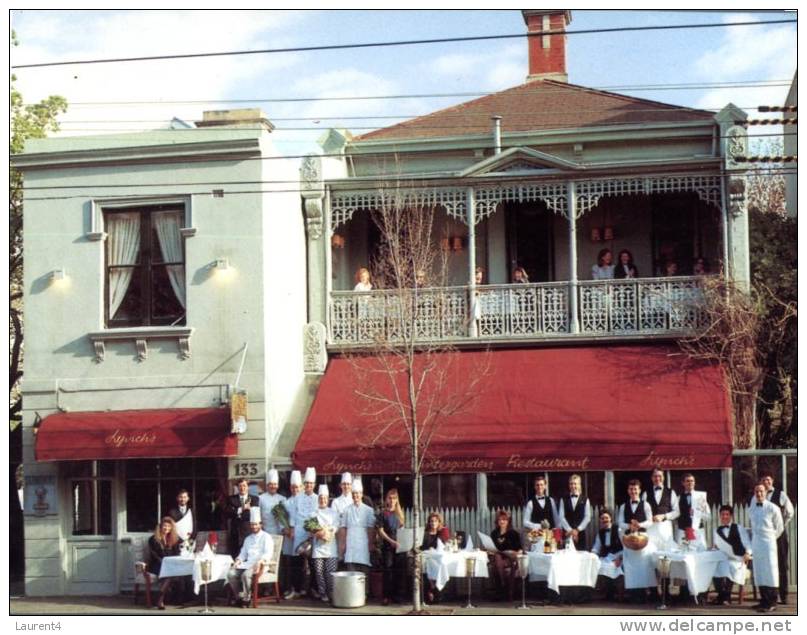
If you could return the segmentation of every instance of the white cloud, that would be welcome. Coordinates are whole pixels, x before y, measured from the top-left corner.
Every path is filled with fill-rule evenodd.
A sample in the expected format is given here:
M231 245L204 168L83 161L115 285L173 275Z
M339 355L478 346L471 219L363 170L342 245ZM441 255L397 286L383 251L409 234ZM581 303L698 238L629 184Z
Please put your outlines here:
M63 95L72 106L62 120L83 122L63 124L64 134L91 134L91 129L102 133L125 129L153 128L175 116L196 120L204 109L227 107L220 104L159 104L168 101L232 98L246 86L252 97L261 97L271 82L272 73L298 64L303 57L298 54L273 54L198 58L112 64L93 64L25 69L17 69L18 87L27 102L37 101L51 94ZM57 14L26 15L18 34L21 44L13 53L13 64L21 64L60 59L64 60L126 57L289 47L293 42L294 26L302 17L298 12L220 12L190 11L170 12L135 11L131 12L61 12ZM151 104L125 105L85 105L89 102L119 102L124 101L155 102ZM144 123L121 123L140 120Z
M472 86L476 90L488 91L499 90L519 84L524 81L528 71L527 47L523 45L510 44L502 46L491 46L478 53L452 53L440 56L431 61L423 76L438 75L441 84L447 81L457 85Z

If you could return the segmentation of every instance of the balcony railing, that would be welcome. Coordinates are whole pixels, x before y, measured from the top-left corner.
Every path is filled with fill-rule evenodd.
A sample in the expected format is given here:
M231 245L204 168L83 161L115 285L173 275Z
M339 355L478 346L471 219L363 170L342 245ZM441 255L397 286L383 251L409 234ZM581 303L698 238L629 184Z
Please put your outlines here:
M678 335L698 329L703 324L701 277L671 277L627 280L579 281L575 286L577 294L577 320L571 320L569 296L573 284L566 282L478 286L473 292L467 287L446 287L405 290L376 290L368 292L335 291L331 293L330 307L329 344L333 346L368 346L380 342L396 343L412 337L412 328L416 341L457 343L479 341L534 340L577 337Z

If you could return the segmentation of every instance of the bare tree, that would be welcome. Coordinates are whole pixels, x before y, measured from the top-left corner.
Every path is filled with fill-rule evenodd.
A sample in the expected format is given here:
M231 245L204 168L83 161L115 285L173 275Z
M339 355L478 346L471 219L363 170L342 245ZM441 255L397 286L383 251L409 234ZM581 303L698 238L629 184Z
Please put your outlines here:
M407 447L409 469L413 482L413 514L415 528L421 524L421 475L430 458L430 446L437 440L444 442L457 431L442 429L448 419L472 407L479 394L487 368L487 359L471 372L460 372L460 352L448 342L454 337L467 333L471 314L468 292L447 288L449 257L438 226L441 212L432 207L426 208L412 206L406 187L397 186L381 188L379 207L372 212L372 220L379 229L380 243L371 265L376 283L381 289L359 300L359 318L366 321L374 335L373 343L365 353L351 356L355 377L355 395L360 398L363 418L367 423L363 430L362 446L369 448ZM414 612L421 612L420 590L421 580L419 545L414 544L413 554L415 566L413 596Z

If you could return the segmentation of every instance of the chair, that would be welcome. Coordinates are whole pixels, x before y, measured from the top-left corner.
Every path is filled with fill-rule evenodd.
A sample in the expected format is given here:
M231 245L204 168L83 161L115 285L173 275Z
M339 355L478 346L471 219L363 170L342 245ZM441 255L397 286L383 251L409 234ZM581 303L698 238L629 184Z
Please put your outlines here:
M148 545L147 538L137 536L132 538L129 550L130 555L134 564L134 584L133 603L137 604L139 587L142 583L145 589L146 607L151 609L151 589L152 585L157 583L158 577L154 574L147 571L148 549Z
M280 562L283 542L283 536L277 536L273 535L273 549L272 558L269 563L261 563L253 577L252 586L252 607L257 608L258 604L261 600L266 601L273 598L271 595L261 598L259 595L260 584L274 584L274 598L277 604L281 601L281 596L278 583L279 577Z

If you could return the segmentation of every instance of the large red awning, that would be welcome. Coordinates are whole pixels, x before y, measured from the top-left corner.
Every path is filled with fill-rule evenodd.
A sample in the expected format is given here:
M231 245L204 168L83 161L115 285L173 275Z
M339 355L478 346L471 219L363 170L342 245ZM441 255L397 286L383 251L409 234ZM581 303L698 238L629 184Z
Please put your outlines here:
M238 450L237 436L230 433L230 410L226 408L200 408L196 409L171 409L56 413L45 418L38 430L35 443L35 456L38 461L105 459L200 457L220 457L236 455Z
M515 472L648 469L658 465L667 469L705 469L731 466L732 445L731 412L722 371L718 366L690 362L673 346L610 346L602 347L443 353L448 386L461 390L466 378L483 372L471 406L446 418L433 435L423 466L423 473L474 472ZM292 456L296 467L314 466L321 472L393 473L410 471L410 453L406 430L400 423L383 428L390 420L388 413L379 417L380 401L369 402L366 395L391 396L392 381L378 369L377 358L332 359L321 383L312 408Z

